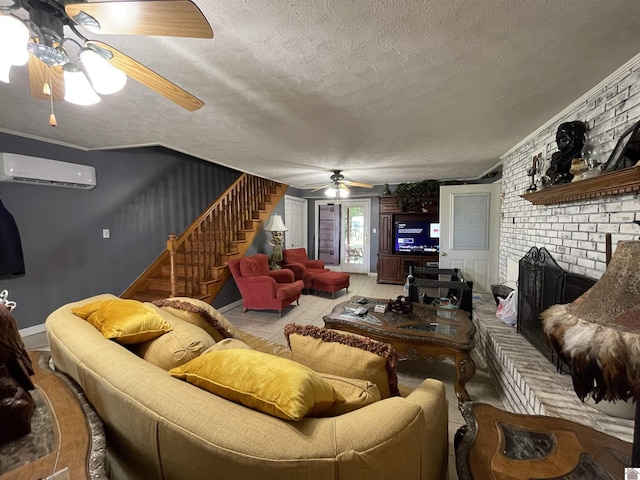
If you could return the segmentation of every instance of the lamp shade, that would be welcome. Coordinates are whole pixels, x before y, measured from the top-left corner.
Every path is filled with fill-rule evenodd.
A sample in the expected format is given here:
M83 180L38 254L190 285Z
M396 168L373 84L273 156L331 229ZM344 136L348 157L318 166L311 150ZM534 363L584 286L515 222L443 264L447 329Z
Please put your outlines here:
M29 40L30 34L29 30L23 21L12 15L0 15L0 59L3 63L7 62L12 65L23 65L27 63L28 57L27 45Z
M106 95L115 93L121 90L125 85L127 81L127 77L125 73L111 65L106 59L94 51L88 48L85 48L80 51L79 56L81 62L89 78L94 89L97 93Z
M9 74L12 66L11 64L0 59L0 81L4 82L5 83L9 83L10 81Z
M93 89L84 73L80 70L78 66L70 62L68 62L63 68L65 87L65 95L64 99L68 102L80 105L91 105L100 102L100 98Z
M633 398L636 402L640 401L640 241L620 241L617 246L615 253L602 277L586 292L572 303L551 306L541 314L545 336L551 347L570 365L574 388L580 400L590 396L597 402L601 400L613 401Z
M284 225L282 218L279 214L275 214L270 217L263 229L266 231L275 232L285 232L289 229Z

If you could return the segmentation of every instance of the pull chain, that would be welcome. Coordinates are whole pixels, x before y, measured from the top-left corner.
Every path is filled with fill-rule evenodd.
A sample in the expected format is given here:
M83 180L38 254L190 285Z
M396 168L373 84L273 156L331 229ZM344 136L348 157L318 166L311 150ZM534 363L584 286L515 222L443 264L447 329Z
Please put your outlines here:
M47 73L48 81L44 83L43 89L43 93L49 96L50 100L50 118L49 120L50 126L55 127L57 126L57 121L54 113L53 102L52 82L51 77L51 67L47 67Z

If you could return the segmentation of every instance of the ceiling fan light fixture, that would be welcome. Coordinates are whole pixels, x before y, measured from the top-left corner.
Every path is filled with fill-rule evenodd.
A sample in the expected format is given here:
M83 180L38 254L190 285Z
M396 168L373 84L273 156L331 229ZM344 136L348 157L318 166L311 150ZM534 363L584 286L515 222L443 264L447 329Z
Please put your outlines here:
M82 48L79 53L79 58L90 80L94 90L99 94L107 95L115 93L119 91L126 85L127 79L127 75L122 71L113 66L102 56L89 48Z
M26 64L28 60L28 55L27 46L30 36L30 32L28 28L21 20L14 16L10 15L0 15L0 59L3 63L8 62L9 64L18 66Z
M65 94L64 98L67 102L83 106L92 105L100 102L100 98L93 89L88 79L78 66L71 62L64 65L63 70L65 89Z
M336 198L337 196L337 192L335 188L331 186L324 191L325 195L332 198Z
M337 191L339 192L339 197L342 198L347 198L349 195L349 193L346 189L342 188L341 188Z

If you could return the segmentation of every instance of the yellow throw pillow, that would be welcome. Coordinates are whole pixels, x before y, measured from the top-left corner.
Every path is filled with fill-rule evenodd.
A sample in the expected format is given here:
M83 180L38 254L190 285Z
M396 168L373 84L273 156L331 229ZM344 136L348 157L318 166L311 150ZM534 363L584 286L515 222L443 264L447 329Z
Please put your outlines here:
M227 349L229 350L211 351L179 367L169 370L171 375L225 398L282 419L299 421L306 416L318 416L336 403L344 399L326 382L310 369L289 360L254 350L242 349Z
M90 315L95 312L99 310L102 305L103 304L109 301L118 300L116 299L111 299L109 300L100 300L85 304L71 309L74 314L82 319L87 320Z
M186 297L173 297L152 302L153 304L166 310L175 316L198 326L208 332L214 339L217 342L226 338L233 338L237 337L237 331L229 321L213 307L202 300Z
M378 387L374 383L364 380L348 378L322 373L318 373L319 376L333 387L345 400L344 402L337 402L321 415L324 417L337 416L353 411L382 399Z
M122 344L131 344L140 343L157 337L171 330L171 326L162 319L152 308L134 300L115 299L95 302L71 309L73 313L86 320L100 331L105 338L112 339Z
M149 304L145 304L153 309L172 327L171 331L151 340L133 346L132 351L147 361L167 371L199 356L209 348L216 345L214 339L205 331L199 327L176 317L160 308Z
M287 324L284 330L292 355L292 360L307 366L315 371L350 378L356 378L370 381L378 386L382 398L399 395L396 367L397 361L397 354L392 345L374 340L364 336L307 325Z

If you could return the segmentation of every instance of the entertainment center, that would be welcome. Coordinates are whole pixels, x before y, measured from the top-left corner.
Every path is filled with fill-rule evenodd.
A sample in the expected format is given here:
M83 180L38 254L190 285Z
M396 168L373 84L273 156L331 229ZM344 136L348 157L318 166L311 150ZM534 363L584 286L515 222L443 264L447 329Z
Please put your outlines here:
M400 284L404 283L411 267L439 267L439 227L438 194L429 195L429 201L418 212L406 212L401 210L396 195L384 195L379 197L379 245L377 269L377 283L383 283Z

